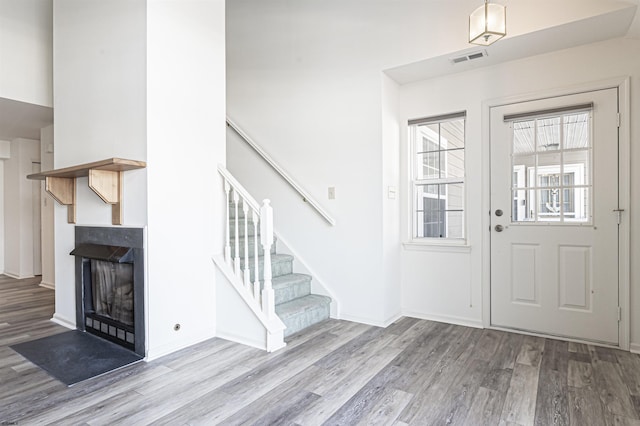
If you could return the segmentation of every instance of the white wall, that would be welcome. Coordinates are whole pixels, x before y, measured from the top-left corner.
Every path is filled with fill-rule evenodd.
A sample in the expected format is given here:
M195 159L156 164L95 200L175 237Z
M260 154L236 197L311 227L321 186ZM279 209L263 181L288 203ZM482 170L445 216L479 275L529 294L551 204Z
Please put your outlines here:
M337 220L332 228L256 158L244 152L246 148L231 135L229 142L228 168L256 199L271 198L274 211L275 228L322 278L341 303L341 317L378 325L387 324L399 311L399 304L386 299L383 265L382 235L381 76L379 63L371 63L367 55L387 40L377 38L378 32L370 32L359 15L383 13L377 5L373 9L358 7L350 2L306 3L242 1L228 3L227 105L230 117L255 140ZM335 187L336 200L328 200L328 187ZM380 25L386 29L390 26L382 21ZM387 302L396 305L385 309Z
M381 74L382 70L469 48L467 41L468 14L479 5L474 0L413 2L383 1L342 1L234 0L227 4L227 105L229 116L335 217L337 224L333 228L309 212L309 208L277 177L248 152L233 134L229 136L228 168L255 197L273 199L275 228L306 259L340 301L343 318L381 325L388 324L400 311L397 279L400 275L399 204L387 198L387 191L394 181L393 170L399 167L391 129L395 126L387 107L393 96L393 85ZM505 1L509 9L510 36L547 28L620 8L623 3L606 0L572 0L564 2ZM336 190L336 200L328 200L327 191L332 185ZM465 317L477 315L466 308L459 313ZM546 13L544 6L552 7L554 14Z
M149 0L147 6L148 30L147 74L148 172L148 207L149 357L153 358L215 335L215 271L211 255L222 252L224 201L221 181L215 166L225 162L225 4L223 0L197 1L171 1ZM174 324L181 324L180 332L174 331Z
M53 106L52 83L52 0L1 0L0 5L0 97L49 107Z
M41 285L50 288L55 288L55 221L54 212L56 201L44 191L44 181L41 184L41 236L42 258L42 272ZM40 149L41 171L53 170L54 166L54 155L53 151L54 145L53 135L54 131L53 124L41 129Z
M32 277L34 272L33 233L32 181L27 180L26 176L32 173L32 162L40 162L40 141L27 139L13 139L11 143L11 156L4 164L4 215L5 223L11 226L5 226L4 237L4 273L17 278Z
M54 3L55 109L55 168L113 157L147 161L147 169L126 172L124 186L124 226L147 226L146 265L147 358L152 359L215 335L215 282L212 254L222 251L222 186L214 166L225 161L224 4L222 0L199 1L125 0L106 2L88 2L81 0L61 0ZM66 209L56 205L55 245L56 321L74 326L74 276L73 257L65 255L73 248L73 225L66 224ZM77 224L110 226L110 207L105 205L86 187L86 179L78 179ZM175 324L180 324L180 331L174 331Z
M214 224L221 219L221 203L216 195L215 164L224 160L224 3L220 1L197 2L148 1L88 2L68 0L56 2L54 37L56 103L55 110L56 168L115 156L148 161L148 169L125 173L125 226L147 226L147 342L149 359L215 335L214 273L210 255L223 245ZM66 224L64 208L56 206L56 320L74 323L74 274L72 257L61 255L73 249L73 225ZM86 178L78 181L78 224L110 225L110 209L86 188ZM180 332L174 332L174 324L181 324Z
M61 0L54 2L53 52L54 58L54 134L55 146L54 167L59 168L115 157L146 161L146 2L142 0L116 0L105 2L74 0ZM56 311L54 317L59 322L71 326L75 325L75 282L74 259L69 253L74 247L74 225L67 223L66 207L55 204L55 254ZM145 226L147 221L146 200L147 174L145 170L125 172L124 193L124 225L129 226ZM87 186L87 178L79 178L77 182L77 224L111 226L111 207L103 203Z
M488 180L487 147L481 146L483 130L482 102L487 100L529 94L591 83L622 76L631 76L631 117L622 118L631 121L631 164L640 164L640 150L635 149L640 131L640 123L632 118L637 115L634 108L640 100L640 40L615 39L608 41L511 62L496 66L405 85L400 88L400 123L406 123L410 118L426 117L454 111L467 110L466 142L467 178L467 214L470 249L457 251L453 249L432 249L428 251L402 250L402 307L404 312L423 317L478 325L482 323L483 269L483 222L488 194ZM632 167L631 176L631 295L631 342L640 343L640 265L632 261L640 256L640 218L637 214L640 208L640 172L637 167ZM402 205L406 212L409 204L408 191L402 191ZM402 232L406 234L408 227L408 214L402 214ZM405 181L409 178L406 162L402 162L401 176ZM401 159L407 157L407 143L402 143ZM406 126L402 126L401 141L407 141Z
M384 298L385 302L386 318L392 318L400 314L401 296L399 289L398 277L401 266L400 244L401 236L399 224L400 218L400 196L399 192L401 183L400 174L400 124L398 120L399 114L399 85L383 74L381 91L382 95L382 150L381 154L383 167L381 187L382 197L382 210L383 242L382 246Z
M4 274L5 266L4 268L5 263L4 259L5 253L5 238L4 203L5 194L4 185L4 178L5 160L9 159L11 155L11 141L0 140L0 270Z
M227 278L219 269L216 269L216 312L217 316L216 321L216 335L221 338L255 347L264 350L267 348L267 333L264 326Z

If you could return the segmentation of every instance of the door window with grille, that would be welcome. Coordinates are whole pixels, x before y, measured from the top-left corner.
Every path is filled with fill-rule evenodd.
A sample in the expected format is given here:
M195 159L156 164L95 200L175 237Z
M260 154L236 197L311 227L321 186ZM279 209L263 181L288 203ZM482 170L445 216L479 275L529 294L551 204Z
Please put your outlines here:
M543 113L512 118L510 123L512 139L512 178L511 187L513 198L511 219L513 223L535 223L582 224L591 222L591 198L592 193L591 170L592 153L591 134L591 105L585 105L569 111Z

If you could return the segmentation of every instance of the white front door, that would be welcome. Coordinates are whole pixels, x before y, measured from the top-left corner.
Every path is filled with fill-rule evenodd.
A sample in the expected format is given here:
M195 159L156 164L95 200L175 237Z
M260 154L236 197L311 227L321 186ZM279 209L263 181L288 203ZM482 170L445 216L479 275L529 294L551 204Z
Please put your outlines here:
M619 345L618 222L618 90L613 88L547 99L493 107L490 112L491 160L491 325L615 345Z

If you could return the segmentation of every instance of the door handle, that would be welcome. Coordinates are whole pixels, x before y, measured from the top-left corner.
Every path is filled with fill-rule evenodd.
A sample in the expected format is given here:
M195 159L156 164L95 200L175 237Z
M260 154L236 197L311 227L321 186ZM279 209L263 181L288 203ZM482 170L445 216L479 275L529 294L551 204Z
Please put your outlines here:
M498 232L502 232L504 229L505 228L501 225L496 225L495 227L495 231Z
M501 209L497 209L495 212L495 215L499 217L503 215L503 211Z

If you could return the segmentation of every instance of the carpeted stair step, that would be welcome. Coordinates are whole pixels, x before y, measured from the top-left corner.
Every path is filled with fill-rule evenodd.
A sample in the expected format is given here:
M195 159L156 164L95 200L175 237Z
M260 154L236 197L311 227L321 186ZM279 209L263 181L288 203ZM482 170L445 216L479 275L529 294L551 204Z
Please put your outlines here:
M311 294L306 296L283 303L275 306L276 313L287 327L284 331L285 338L312 325L329 318L330 310L329 306L331 301L329 297Z
M309 295L311 287L311 276L304 274L293 273L291 274L283 275L272 279L272 285L275 295L275 303L276 305L284 303Z
M293 267L293 256L282 254L271 255L272 273L272 281L273 283L273 278L292 273ZM258 259L260 275L259 276L260 281L263 281L264 261L264 257L259 255ZM249 261L250 277L251 282L255 281L254 275L255 271L253 259ZM241 260L241 269L244 270L244 257Z
M275 295L275 307L276 313L287 327L284 332L284 336L287 337L321 321L328 319L330 315L330 307L331 299L325 296L310 294L312 277L308 275L293 273L293 256L276 253L275 237L271 248L272 284ZM238 204L238 212L237 216L232 202L229 209L229 219L231 255L235 257L235 233L236 219L238 226L238 238L241 269L244 270L245 252L245 239L247 237L250 278L251 282L255 281L254 241L260 236L260 229L255 232L251 212L247 216L247 230L245 238L245 214L242 209L242 204ZM258 261L260 274L259 279L263 287L263 276L264 252L260 243Z
M231 202L229 205L229 216L230 220L233 220L236 216L234 204ZM241 200L238 204L238 213L237 217L240 218L244 218L245 214L242 206L242 202ZM251 208L249 208L247 216L249 218L249 222L252 223L252 217Z
M239 219L238 226L238 235L242 237L245 235L244 219ZM253 223L251 220L247 224L247 230L246 235L253 236L256 234ZM230 223L230 236L235 236L235 226L236 220L231 218ZM260 228L258 225L257 235L260 235Z
M255 237L251 235L248 239L249 258L253 259L254 255L254 245ZM240 237L238 242L239 246L240 257L243 259L244 258L245 244L244 237ZM235 238L230 238L231 257L235 256ZM264 251L262 245L261 245L258 236L258 256L264 256ZM271 247L270 251L272 255L276 253L276 239L274 235L274 242Z

